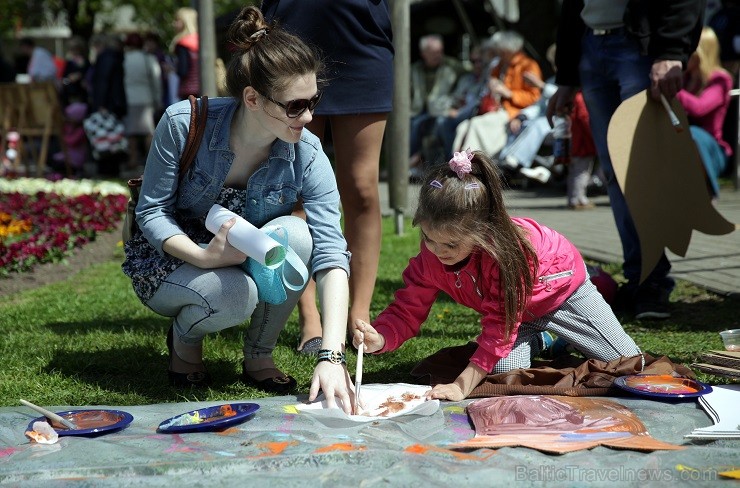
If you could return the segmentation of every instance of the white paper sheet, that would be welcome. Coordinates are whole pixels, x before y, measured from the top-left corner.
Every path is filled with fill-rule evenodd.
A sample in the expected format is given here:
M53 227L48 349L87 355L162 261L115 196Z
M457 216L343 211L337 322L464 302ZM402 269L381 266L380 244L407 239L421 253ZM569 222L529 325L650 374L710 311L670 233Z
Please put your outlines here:
M296 405L296 409L303 413L326 419L330 418L347 420L355 422L371 422L390 419L408 415L417 415L430 416L439 410L439 400L426 400L424 396L431 388L430 386L400 383L392 384L374 384L362 385L361 398L363 415L347 415L341 408L328 408L326 400L322 393L316 401L307 404L303 403ZM392 412L381 404L391 401L400 401L406 393L420 398L403 401L404 406L401 410ZM341 406L341 401L337 400L337 404ZM388 411L383 415L379 414Z
M253 259L270 268L274 268L280 265L285 259L286 251L282 245L240 216L219 205L214 204L206 217L205 226L211 233L216 234L223 223L232 218L236 217L236 222L229 230L227 239L230 244Z
M735 385L724 385L712 386L711 392L699 398L699 403L704 409L713 421L714 425L707 427L695 429L684 437L691 438L736 438L740 439L740 410L737 405L740 405L740 384Z

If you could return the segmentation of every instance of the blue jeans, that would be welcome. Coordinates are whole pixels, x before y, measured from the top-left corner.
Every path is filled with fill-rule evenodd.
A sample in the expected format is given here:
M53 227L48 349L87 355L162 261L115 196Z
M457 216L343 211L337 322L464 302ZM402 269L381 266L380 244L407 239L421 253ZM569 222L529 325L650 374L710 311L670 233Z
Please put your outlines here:
M430 131L436 118L425 112L423 112L415 116L412 116L410 120L410 133L409 137L410 141L409 152L409 157L421 151L423 139Z
M256 285L250 276L239 266L210 269L204 269L185 263L169 275L146 305L158 314L174 318L174 330L183 343L200 343L206 334L236 326L246 321L250 321L244 336L244 356L247 360L271 356L278 338L303 291L286 290L288 299L280 305L273 305L258 301ZM266 225L281 225L288 231L289 245L305 264L309 265L312 249L312 240L306 222L298 217L284 216L271 221ZM296 281L294 277L288 277L292 283Z
M607 133L610 119L621 102L650 87L649 76L653 59L640 54L638 43L623 33L595 36L588 30L582 40L582 55L579 68L583 94L590 116L590 124L600 163L606 177L607 189L613 214L622 245L624 262L622 271L630 286L637 287L640 280L641 268L641 252L639 238L624 196L614 173L607 145ZM651 285L670 290L674 287L674 280L668 276L672 266L663 252L659 261L646 280L644 285Z
M552 131L546 116L541 116L533 119L524 121L521 131L514 137L509 140L499 155L499 159L503 159L509 156L513 157L522 167L529 168L532 166L534 159L548 136Z
M436 123L435 132L444 149L446 159L451 159L456 148L453 148L457 127L462 121L470 119L476 112L478 105L477 100L475 103L466 105L460 108L457 117L441 116L436 119Z

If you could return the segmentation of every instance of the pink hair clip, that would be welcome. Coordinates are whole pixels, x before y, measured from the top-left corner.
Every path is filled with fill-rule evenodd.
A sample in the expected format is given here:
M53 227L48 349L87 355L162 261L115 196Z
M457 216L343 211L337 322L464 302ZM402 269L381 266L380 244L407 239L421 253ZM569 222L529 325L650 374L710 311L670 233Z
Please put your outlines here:
M473 154L468 148L463 152L455 152L452 158L449 162L450 169L457 174L458 178L462 179L464 175L470 173L472 169L471 160L472 162Z

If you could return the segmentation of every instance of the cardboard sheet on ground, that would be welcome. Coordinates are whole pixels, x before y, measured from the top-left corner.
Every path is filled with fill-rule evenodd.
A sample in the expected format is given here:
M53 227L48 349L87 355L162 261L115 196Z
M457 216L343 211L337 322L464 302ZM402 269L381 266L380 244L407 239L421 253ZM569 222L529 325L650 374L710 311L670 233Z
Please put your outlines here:
M700 156L689 130L687 116L677 100L673 100L671 106L681 122L682 131L675 130L663 105L653 100L646 90L624 101L618 108L609 123L607 141L615 175L622 189L640 239L642 260L641 280L645 279L658 262L665 247L681 257L685 256L693 229L712 235L722 235L736 230L736 224L728 222L712 205Z
M296 405L296 410L323 420L344 420L354 422L371 422L411 415L429 416L438 411L440 404L439 400L427 400L424 395L432 388L428 386L402 383L392 384L372 384L362 385L361 394L362 403L360 414L347 415L341 408L329 408L325 398L322 393L313 403L305 403Z
M467 412L474 425L476 434L472 439L454 445L458 448L504 447L523 446L546 452L562 453L592 448L601 445L610 447L645 451L662 450L681 450L682 446L662 442L651 437L638 417L626 407L609 400L595 398L533 395L494 397L474 401L467 406Z

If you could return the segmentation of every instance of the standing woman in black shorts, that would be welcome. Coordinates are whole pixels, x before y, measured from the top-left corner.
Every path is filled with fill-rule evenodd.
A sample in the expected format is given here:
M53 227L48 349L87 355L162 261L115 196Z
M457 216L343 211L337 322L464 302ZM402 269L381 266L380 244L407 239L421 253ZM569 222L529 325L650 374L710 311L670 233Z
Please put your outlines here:
M321 49L327 69L327 82L321 102L316 109L313 120L307 127L323 141L329 123L335 156L335 168L344 216L344 233L352 256L350 282L351 305L349 315L350 325L356 319L369 320L370 307L377 274L381 241L381 219L378 187L380 155L387 117L392 108L393 84L393 48L389 6L386 0L263 0L262 11L268 20L277 20L281 26ZM317 352L321 343L321 322L315 299L315 285L312 281L298 303L301 334L298 350L308 354Z

